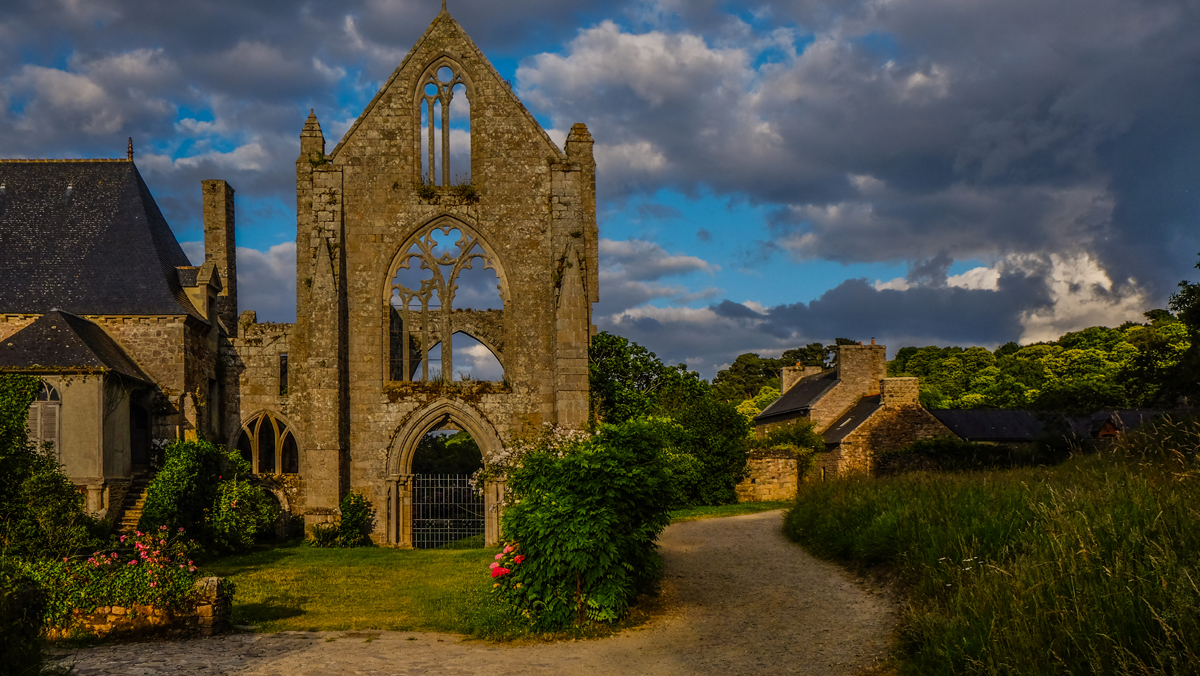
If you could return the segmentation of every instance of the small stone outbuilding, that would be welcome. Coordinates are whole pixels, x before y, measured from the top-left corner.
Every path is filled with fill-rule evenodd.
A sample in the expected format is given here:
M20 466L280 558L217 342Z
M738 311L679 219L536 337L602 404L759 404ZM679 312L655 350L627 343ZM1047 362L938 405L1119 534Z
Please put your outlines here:
M825 440L825 450L818 455L815 471L817 477L827 477L849 472L874 470L874 457L882 452L898 449L918 439L950 435L951 431L919 404L919 379L910 377L892 378L886 377L886 348L871 341L871 345L842 345L837 348L836 364L831 370L800 365L784 368L782 376L783 391L780 397L755 418L756 432L761 437L777 426L798 420L810 420Z

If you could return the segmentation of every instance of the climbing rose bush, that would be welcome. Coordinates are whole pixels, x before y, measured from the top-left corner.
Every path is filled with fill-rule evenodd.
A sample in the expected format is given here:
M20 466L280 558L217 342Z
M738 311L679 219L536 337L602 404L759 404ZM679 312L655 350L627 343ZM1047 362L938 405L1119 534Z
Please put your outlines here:
M615 425L601 425L594 434L575 433L569 441L550 433L534 440L506 470L507 502L502 519L502 531L509 540L490 565L494 597L537 630L554 631L591 622L611 622L624 616L637 596L657 581L662 565L656 550L657 537L669 522L669 511L674 492L670 443L672 427L652 419L639 419Z

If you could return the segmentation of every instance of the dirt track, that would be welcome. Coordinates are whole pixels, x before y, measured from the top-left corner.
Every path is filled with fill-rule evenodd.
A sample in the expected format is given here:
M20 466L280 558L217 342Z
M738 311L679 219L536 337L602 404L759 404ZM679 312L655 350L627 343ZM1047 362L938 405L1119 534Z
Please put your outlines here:
M812 558L780 534L781 511L753 515L687 522L670 526L660 539L667 570L661 614L643 627L601 640L513 646L464 641L453 635L400 632L298 632L232 635L217 638L101 646L84 650L74 656L78 675L227 674L302 676L332 674L424 674L439 675L512 673L598 676L611 673L653 675L856 674L883 656L897 616L893 604L883 595L864 588L836 566Z

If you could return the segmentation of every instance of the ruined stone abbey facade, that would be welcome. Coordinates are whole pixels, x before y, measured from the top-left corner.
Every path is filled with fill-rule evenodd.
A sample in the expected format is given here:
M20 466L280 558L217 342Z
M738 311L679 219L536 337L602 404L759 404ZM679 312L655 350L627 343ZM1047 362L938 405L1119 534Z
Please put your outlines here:
M193 268L176 259L179 245L155 233L155 261L165 272L164 309L75 304L49 299L3 303L0 337L11 338L54 307L102 328L141 370L131 370L124 397L149 413L152 438L201 435L241 450L291 513L310 525L335 519L340 499L350 491L363 492L376 508L376 543L412 546L412 459L419 440L432 429L467 430L487 457L518 436L548 423L574 429L586 425L591 307L598 299L594 142L583 124L574 125L560 150L453 18L443 9L340 142L330 150L315 114L302 126L297 163L297 315L295 324L258 323L254 312L237 308L233 189L223 181L203 182L206 264ZM454 368L459 341L486 348L504 374L493 379L465 379ZM121 336L152 336L177 326L180 338L155 357L149 347ZM486 541L498 540L497 486L488 486ZM118 453L136 442L129 430L104 443L100 453ZM119 480L124 461L87 479L99 486ZM3 363L34 373L35 357L17 355Z

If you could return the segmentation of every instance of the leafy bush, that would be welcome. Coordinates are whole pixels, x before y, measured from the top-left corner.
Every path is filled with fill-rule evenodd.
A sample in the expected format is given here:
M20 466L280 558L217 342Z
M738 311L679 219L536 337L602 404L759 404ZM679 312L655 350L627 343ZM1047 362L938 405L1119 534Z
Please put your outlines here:
M69 624L74 609L90 612L101 606L122 606L130 609L138 605L149 605L158 608L182 608L193 596L193 587L202 574L197 571L192 559L195 553L195 544L186 538L183 530L171 532L164 526L153 532L140 532L128 542L124 535L120 542L133 545L134 553L128 556L119 551L98 551L86 559L69 557L59 560L29 562L24 567L26 572L46 593L46 605L41 619L48 626L62 627Z
M1200 672L1200 573L1196 563L1200 558L1200 463L1200 423L1163 421L1126 435L1108 450L1072 458L1059 466L949 474L919 473L877 478L859 476L802 484L795 504L785 518L785 532L817 555L848 561L863 569L882 563L896 572L910 595L904 611L901 672L917 674L1191 674Z
M618 425L601 425L595 435L559 431L542 435L514 449L507 473L507 492L502 531L510 543L496 559L505 561L493 569L495 595L538 630L559 630L589 621L610 622L623 616L637 595L657 580L662 565L654 542L668 522L672 488L668 453L669 429L655 420L637 419Z
M173 531L182 527L195 534L198 541L210 549L229 552L245 550L257 539L271 532L279 512L264 488L250 484L251 466L237 453L223 449L205 441L176 441L165 449L164 464L148 487L139 529L143 531L155 531L163 526Z
M4 639L0 644L0 672L16 674L40 674L46 661L43 649L44 643L40 636L45 605L44 595L36 583L12 560L0 560L0 635Z
M96 542L100 524L84 512L84 498L62 471L53 448L39 449L28 441L26 427L28 408L39 388L39 379L30 376L7 374L0 377L0 478L0 556L14 556L24 558L57 558L70 555Z
M375 513L373 508L365 496L359 493L348 493L340 503L340 518L338 523L319 523L310 528L310 536L306 543L314 547L333 547L348 548L369 546L373 545L368 534L373 530Z
M1011 468L1056 464L1068 459L1072 448L1064 443L1053 443L1048 439L1029 444L1016 444L1010 445L975 443L961 440L954 437L939 437L930 439L917 440L899 449L882 453L877 456L876 473L880 475L890 475L910 471L958 471ZM1077 446L1073 450L1082 450Z
M739 412L734 404L718 400L709 393L705 396L692 397L680 403L676 409L665 412L682 428L684 436L680 447L697 459L701 466L700 477L690 498L690 504L720 505L737 503L736 485L745 477L748 455L747 438L751 428L749 421Z

